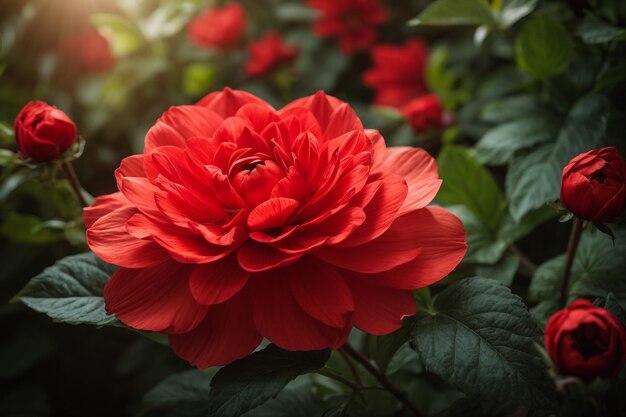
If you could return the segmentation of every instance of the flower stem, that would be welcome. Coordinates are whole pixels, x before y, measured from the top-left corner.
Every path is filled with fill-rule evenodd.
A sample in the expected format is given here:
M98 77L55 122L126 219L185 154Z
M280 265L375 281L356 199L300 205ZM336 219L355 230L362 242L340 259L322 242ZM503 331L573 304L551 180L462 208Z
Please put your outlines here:
M560 303L564 306L567 301L567 294L572 267L576 251L581 237L583 226L583 220L579 218L575 217L573 221L572 228L570 234L567 250L567 258L561 283L560 296Z
M380 384L410 410L413 415L417 417L423 417L419 411L409 400L404 393L399 390L387 377L384 373L381 372L372 365L368 359L350 345L347 343L340 349L361 365L380 382Z
M538 266L533 262L513 243L509 248L510 252L517 256L521 267L520 273L529 277L532 277Z
M74 170L71 164L67 161L63 161L61 165L62 169L72 188L78 200L82 207L89 206L83 195L81 186Z

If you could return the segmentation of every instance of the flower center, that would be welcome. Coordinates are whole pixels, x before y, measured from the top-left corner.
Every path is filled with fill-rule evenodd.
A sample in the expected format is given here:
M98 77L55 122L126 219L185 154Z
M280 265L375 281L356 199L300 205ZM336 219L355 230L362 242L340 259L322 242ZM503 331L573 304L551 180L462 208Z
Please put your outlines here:
M583 357L586 360L592 357L603 353L607 350L608 342L606 335L602 331L595 323L582 323L572 334L572 336L574 341L573 346Z
M606 174L607 168L607 164L604 164L606 165L602 168L598 170L591 175L591 179L592 179L601 184L605 184L604 183L607 177L607 172Z

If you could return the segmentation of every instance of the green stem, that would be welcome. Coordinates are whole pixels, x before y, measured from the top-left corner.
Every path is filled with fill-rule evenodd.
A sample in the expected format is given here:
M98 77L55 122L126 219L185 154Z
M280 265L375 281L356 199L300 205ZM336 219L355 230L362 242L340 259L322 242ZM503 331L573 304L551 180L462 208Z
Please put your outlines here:
M534 273L538 266L533 262L513 243L509 248L510 252L517 256L520 264L520 273L525 276L532 277Z
M361 365L380 382L383 387L393 395L416 417L423 417L419 411L409 400L404 393L399 390L387 377L387 376L374 367L370 362L369 359L364 356L350 345L347 343L340 349L343 351Z
M581 236L583 227L583 220L579 218L575 217L573 222L568 244L567 253L567 258L561 283L560 294L560 301L561 305L565 306L567 299L567 295L572 268L575 255Z
M63 161L61 165L65 175L69 182L78 200L82 207L87 207L88 205L87 201L86 201L82 192L82 188L74 170L70 163L67 161Z

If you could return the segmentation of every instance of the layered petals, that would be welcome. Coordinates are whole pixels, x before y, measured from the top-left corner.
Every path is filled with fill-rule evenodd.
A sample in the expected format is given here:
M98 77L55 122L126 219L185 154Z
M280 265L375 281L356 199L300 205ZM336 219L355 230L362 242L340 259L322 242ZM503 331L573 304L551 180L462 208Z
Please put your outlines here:
M197 367L227 364L252 352L264 338L287 350L337 349L346 341L353 325L371 334L382 335L400 328L403 318L416 312L411 291L444 278L461 260L466 250L464 227L459 220L443 208L427 207L440 186L435 160L424 151L407 147L388 150L380 133L365 129L353 109L347 104L322 92L297 100L278 111L249 93L227 89L209 94L196 105L171 107L146 135L145 154L127 157L115 173L120 192L98 198L84 213L89 246L101 258L122 267L110 281L105 292L106 309L130 327L168 333L172 350Z
M188 288L188 281L192 267L171 261L148 268L136 269L121 268L115 272L106 285L104 291L104 296L107 313L114 315L125 324L138 329L163 332L175 334L188 332L196 328L206 315L207 308L195 302Z

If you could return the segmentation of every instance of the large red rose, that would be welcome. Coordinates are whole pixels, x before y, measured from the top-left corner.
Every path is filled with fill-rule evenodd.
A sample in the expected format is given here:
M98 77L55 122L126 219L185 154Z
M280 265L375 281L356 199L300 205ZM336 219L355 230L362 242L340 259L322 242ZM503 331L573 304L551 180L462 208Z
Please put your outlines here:
M62 111L42 101L31 101L20 112L14 122L14 131L20 154L22 158L35 162L48 162L58 158L74 144L77 138L77 128L70 118Z
M414 98L427 94L428 90L424 75L425 67L428 57L428 47L422 40L415 38L407 41L404 45L382 44L375 45L372 49L371 56L373 67L363 73L363 83L375 91L374 105L389 106L400 108Z
M618 374L626 361L626 331L623 326L615 316L605 309L595 306L588 300L581 299L573 302L566 308L554 314L547 323L544 337L545 347L557 369L565 375L577 376L586 379L592 379L596 377L611 377Z
M378 36L377 27L388 21L388 14L378 0L309 0L309 6L321 13L312 30L318 35L324 37L333 37L339 39L342 51L346 54L350 54L356 51L368 49L376 40Z
M373 335L386 334L400 328L402 319L417 312L411 289L426 286L443 278L460 262L466 250L464 225L444 208L427 207L440 187L435 160L422 150L408 147L387 149L379 132L365 129L349 105L322 93L295 101L278 111L262 100L244 92L227 89L207 96L198 105L171 107L147 134L144 154L125 158L115 174L120 192L98 198L84 213L89 246L102 259L121 266L104 288L106 310L131 327L167 333L174 352L198 367L222 365L249 354L265 338L287 350L315 350L342 346L353 325Z
M257 76L270 73L276 70L282 66L289 63L295 59L299 52L296 47L286 44L281 35L275 32L271 32L264 35L259 39L250 43L248 47L250 58L245 67L246 74L252 76Z
M211 8L205 11L189 23L187 30L189 40L195 45L201 48L224 50L236 46L241 40L245 34L247 22L246 13L242 5L238 3L229 3L220 8L218 7Z
M593 150L579 155L571 160L562 172L562 182L560 194L561 203L569 210L581 219L598 222L610 222L616 219L626 208L626 163L615 146Z

